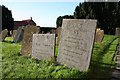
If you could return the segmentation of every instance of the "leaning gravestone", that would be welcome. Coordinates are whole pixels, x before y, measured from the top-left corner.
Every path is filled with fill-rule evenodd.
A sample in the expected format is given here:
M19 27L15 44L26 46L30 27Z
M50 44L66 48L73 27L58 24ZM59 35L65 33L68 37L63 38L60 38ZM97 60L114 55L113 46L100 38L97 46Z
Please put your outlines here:
M4 41L7 35L8 31L9 30L5 29L1 32L0 37L0 41Z
M39 33L39 27L35 26L27 26L24 30L24 34L22 43L21 54L31 54L32 52L32 40L33 34L35 34Z
M104 31L102 29L101 31L99 27L96 31L95 40L95 42L102 42L102 41L104 37Z
M15 43L19 42L23 40L24 30L24 26L20 26L22 27L19 27L15 36L13 40Z
M47 58L48 59L49 58L50 59L54 57L54 51L55 47L54 49L55 45L55 34L33 34L32 50L32 57L39 60L46 59Z
M90 62L91 56L93 45L94 40L94 36L96 28L96 24L97 22L96 20L84 19L64 19L63 21L61 33L60 39L59 50L58 55L57 62L62 64L66 64L68 67L73 68L79 69L80 71L84 71L88 70Z
M116 28L116 36L120 36L120 28L118 28L120 27Z

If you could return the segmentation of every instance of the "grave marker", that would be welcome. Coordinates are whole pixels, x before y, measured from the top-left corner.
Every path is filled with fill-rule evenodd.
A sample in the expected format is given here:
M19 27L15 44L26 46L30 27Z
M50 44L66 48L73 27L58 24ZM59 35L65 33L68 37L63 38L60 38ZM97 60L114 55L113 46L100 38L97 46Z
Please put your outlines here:
M95 42L102 42L102 41L104 37L104 30L100 30L100 29L99 27L96 31L95 40Z
M21 54L31 54L32 52L32 42L33 34L35 34L39 33L39 27L35 26L27 26L24 30L24 34L22 43Z
M22 27L19 27L15 36L13 41L16 43L19 42L23 40L24 30L24 26L20 26Z
M16 33L17 35L17 30L13 30L13 32L12 37L15 38Z
M59 46L58 55L57 59L58 63L65 64L69 67L79 69L81 71L87 71L89 67L91 56L93 45L95 32L96 28L96 24L97 22L96 20L84 19L64 19L63 22L61 31L60 42Z
M56 41L57 45L59 45L60 37L61 27L58 27L57 30L57 37Z
M116 29L116 34L115 32L116 36L120 36L120 28L118 26Z
M5 29L1 32L0 37L0 41L4 41L8 33L8 31L9 30Z
M42 60L43 59L50 58L50 60L53 56L54 58L54 51L55 47L54 49L55 45L55 34L33 34L32 50L32 57L36 59Z

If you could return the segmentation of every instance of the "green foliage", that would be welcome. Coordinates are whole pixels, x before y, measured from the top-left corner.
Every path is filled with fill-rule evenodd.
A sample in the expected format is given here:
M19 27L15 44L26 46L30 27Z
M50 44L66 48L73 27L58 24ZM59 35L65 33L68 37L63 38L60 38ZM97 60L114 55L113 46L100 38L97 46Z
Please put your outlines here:
M12 30L13 30L14 26L14 20L13 19L11 10L10 10L6 7L4 5L0 5L0 7L1 13L0 11L2 22L0 24L2 24L1 27L2 30L7 29L8 31L8 36L9 34L10 36L10 32L9 31Z
M73 68L69 68L65 65L60 65L56 64L52 61L45 59L47 60L40 60L42 61L36 60L34 59L29 57L23 56L19 54L21 47L22 46L18 43L13 43L10 37L7 37L5 42L1 42L0 44L2 44L2 73L3 71L2 76L4 78L38 78L53 78L53 80L57 78L102 78L111 77L112 68L114 65L114 61L112 61L112 57L114 52L115 51L118 38L115 36L106 35L102 43L95 43L94 46L91 62L91 64L89 70L86 72L81 72L78 70ZM58 48L57 46L56 48Z
M62 25L62 20L65 19L73 19L74 18L73 15L66 15L62 16L59 16L56 21L56 23L57 27L61 27Z
M80 4L76 6L73 16L70 17L65 15L66 16L62 16L58 17L56 22L57 26L57 27L61 27L62 25L62 20L67 18L68 19L97 19L97 27L98 27L104 30L105 34L115 34L115 28L118 27L119 27L120 23L120 1L118 2L111 2L113 3L109 2L88 2L78 3Z
M94 46L92 57L91 64L89 70L89 71L86 76L86 78L111 78L112 73L113 69L114 65L115 67L115 62L113 58L116 48L118 42L118 38L117 36L105 35L102 43L95 43Z

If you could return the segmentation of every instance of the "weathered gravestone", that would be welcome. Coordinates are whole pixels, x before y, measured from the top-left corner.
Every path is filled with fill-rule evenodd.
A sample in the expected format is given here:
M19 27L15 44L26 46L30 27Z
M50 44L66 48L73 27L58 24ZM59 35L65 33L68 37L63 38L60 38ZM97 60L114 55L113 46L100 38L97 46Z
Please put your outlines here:
M54 57L55 42L55 34L33 34L32 50L32 57L36 59L42 60L43 59L49 58L50 59Z
M116 33L115 34L116 36L120 36L120 28L118 28L120 27L116 28Z
M0 37L0 41L4 41L7 35L8 31L9 30L5 29L1 32Z
M2 34L0 34L0 42L2 42Z
M104 31L102 29L101 31L99 27L96 31L95 40L95 42L102 42L102 41L104 37Z
M60 37L61 27L58 27L56 33L57 31L57 35L56 44L59 45Z
M19 27L15 36L13 40L15 43L19 42L23 40L24 30L24 26L20 26L22 27Z
M31 54L32 52L32 42L33 34L35 34L39 33L39 27L35 26L27 26L24 30L24 34L22 43L21 54Z
M13 32L12 37L15 38L16 33L17 35L17 30L13 30Z
M61 32L60 41L59 47L58 54L57 62L62 64L66 64L69 67L79 69L80 71L84 71L88 70L90 62L91 56L93 45L95 32L96 26L97 21L96 20L84 19L64 19L62 24L62 28Z

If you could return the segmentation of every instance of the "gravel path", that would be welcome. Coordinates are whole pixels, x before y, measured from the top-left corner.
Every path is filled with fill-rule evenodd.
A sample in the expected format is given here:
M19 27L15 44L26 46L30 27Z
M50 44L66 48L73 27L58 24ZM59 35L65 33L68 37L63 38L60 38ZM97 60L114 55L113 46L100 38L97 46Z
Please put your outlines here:
M116 66L114 72L112 74L112 80L120 80L120 44L119 42L118 48L118 52L116 56Z

